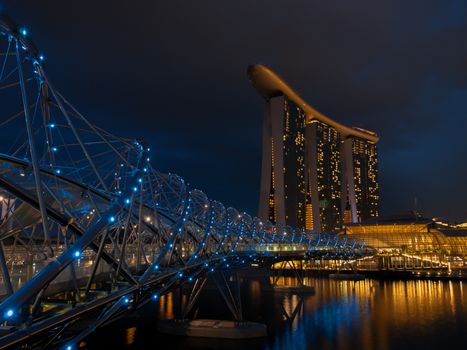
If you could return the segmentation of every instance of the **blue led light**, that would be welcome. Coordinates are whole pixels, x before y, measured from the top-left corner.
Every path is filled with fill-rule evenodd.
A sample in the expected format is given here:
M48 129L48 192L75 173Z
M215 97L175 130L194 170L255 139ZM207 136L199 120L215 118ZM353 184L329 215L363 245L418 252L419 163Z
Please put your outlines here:
M66 348L66 350L72 350L72 346L70 345L69 344Z
M123 301L124 301L125 304L129 304L130 300L128 297L125 297Z
M56 174L61 174L61 170L60 169L56 169L58 170L55 170Z
M77 250L77 251L74 252L73 255L75 258L80 258L81 254L81 252Z
M143 171L146 172L149 170L145 167L144 169L143 167Z
M149 156L148 158L147 156L146 161L149 162L150 160Z
M130 199L126 198L128 199L125 199L125 203L128 204L130 204Z
M26 29L24 28L20 30L20 33L24 36L26 36L28 33Z
M14 311L12 309L8 309L5 313L5 318L10 318L14 315Z
M109 219L109 222L114 223L116 220L117 219L113 216L112 215Z
M160 269L159 268L159 265L155 265L154 268L156 270Z
M52 123L48 126L51 128L55 128L56 125L53 123Z
M158 300L159 297L158 294L154 294L152 298L155 300Z
M52 151L55 152L59 151L58 150L58 148L56 147L52 147Z
M44 55L41 54L39 57L39 58L42 62L45 58Z
M138 180L139 183L142 183L143 181L142 177L141 179L140 177Z
M138 191L138 189L135 185L135 187L133 187L133 191L136 192Z
M192 276L191 278L190 276L188 279L189 282L192 282L193 280Z

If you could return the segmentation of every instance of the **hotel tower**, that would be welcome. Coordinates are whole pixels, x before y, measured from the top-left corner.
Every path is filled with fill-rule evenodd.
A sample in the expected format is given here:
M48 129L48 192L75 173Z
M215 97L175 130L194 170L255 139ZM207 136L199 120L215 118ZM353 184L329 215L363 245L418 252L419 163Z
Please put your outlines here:
M263 122L262 160L259 211L259 218L275 223L318 232L329 232L339 230L343 224L360 222L379 215L379 193L376 144L379 139L375 133L364 129L347 127L325 116L308 104L286 83L275 73L263 65L253 65L248 68L249 77L256 90L265 98L265 108Z

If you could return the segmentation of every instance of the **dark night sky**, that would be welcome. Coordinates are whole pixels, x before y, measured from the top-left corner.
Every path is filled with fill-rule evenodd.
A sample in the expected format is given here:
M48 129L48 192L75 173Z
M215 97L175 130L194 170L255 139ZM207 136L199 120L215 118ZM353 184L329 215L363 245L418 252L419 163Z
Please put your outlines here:
M414 197L418 197L419 209L426 214L467 221L467 10L464 0L344 1L262 1L94 0L67 1L59 0L0 0L0 7L20 24L27 26L33 39L46 56L48 75L58 89L91 121L121 136L145 138L153 148L154 165L163 171L178 173L195 187L202 189L211 197L256 214L260 169L262 100L249 83L246 74L248 63L263 63L274 70L299 91L303 98L322 112L345 124L359 126L376 131L382 137L379 144L382 209L384 214L413 208Z

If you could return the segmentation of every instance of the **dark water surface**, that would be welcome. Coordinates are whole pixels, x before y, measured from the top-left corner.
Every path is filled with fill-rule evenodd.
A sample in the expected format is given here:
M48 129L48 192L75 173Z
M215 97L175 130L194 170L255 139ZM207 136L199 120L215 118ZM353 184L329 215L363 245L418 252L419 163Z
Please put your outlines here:
M338 349L346 350L359 349L450 349L467 349L467 283L459 281L446 282L417 280L413 281L387 281L367 279L359 282L333 281L325 277L307 278L307 284L315 286L317 293L303 297L264 290L268 281L251 278L243 281L242 293L244 317L249 320L268 324L268 338L241 341L178 337L159 334L156 328L157 318L172 318L176 312L176 297L173 293L162 297L160 301L147 307L136 315L124 319L97 331L82 344L89 349L114 349L118 348L139 349ZM212 289L204 291L199 303L198 318L231 318L218 292ZM285 278L281 282L287 284L295 284L294 278ZM288 320L295 312L296 317Z

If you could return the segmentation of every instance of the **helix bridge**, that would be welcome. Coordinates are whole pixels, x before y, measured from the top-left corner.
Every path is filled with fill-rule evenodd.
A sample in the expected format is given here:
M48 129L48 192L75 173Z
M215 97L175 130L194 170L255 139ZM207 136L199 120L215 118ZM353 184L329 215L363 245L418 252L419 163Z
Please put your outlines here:
M180 285L197 283L200 278L227 270L261 264L266 265L284 258L351 258L361 254L365 244L333 235L299 231L291 227L271 224L210 199L202 191L190 187L180 176L158 172L151 164L151 149L140 139L115 136L89 121L53 86L44 68L44 58L32 41L28 32L6 17L0 17L0 167L0 318L0 348L36 343L44 347L58 343L70 350L94 330L126 312L140 308ZM69 328L74 328L73 336L65 341L64 335ZM84 318L92 321L77 327Z

